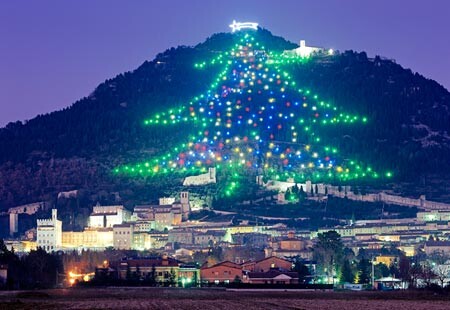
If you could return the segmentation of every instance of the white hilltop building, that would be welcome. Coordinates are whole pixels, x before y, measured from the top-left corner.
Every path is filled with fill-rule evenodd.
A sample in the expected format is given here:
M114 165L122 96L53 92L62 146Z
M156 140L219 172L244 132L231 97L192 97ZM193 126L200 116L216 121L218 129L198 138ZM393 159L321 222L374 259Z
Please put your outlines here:
M113 226L130 220L131 213L125 209L123 205L101 206L98 204L93 207L93 211L89 218L89 223L88 228L102 228L113 227Z
M52 208L52 217L49 219L37 219L37 246L42 248L48 252L57 250L61 248L62 242L62 221L57 219L57 210Z
M328 50L322 47L307 46L305 40L300 40L298 48L292 50L284 51L284 54L288 56L298 56L304 58L310 57L312 54L317 53L321 53L331 55L334 53L333 49L328 49Z
M198 186L205 185L213 183L216 183L216 169L215 167L213 168L209 168L208 172L204 174L201 174L197 176L192 176L186 177L183 183L183 186Z

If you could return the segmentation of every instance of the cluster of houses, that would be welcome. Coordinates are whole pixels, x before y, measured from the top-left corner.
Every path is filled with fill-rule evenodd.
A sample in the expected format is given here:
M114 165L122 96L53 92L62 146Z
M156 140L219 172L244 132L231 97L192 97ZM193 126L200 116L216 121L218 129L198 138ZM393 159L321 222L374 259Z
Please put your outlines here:
M212 265L205 264L201 267L186 264L166 255L160 257L140 258L130 258L112 262L107 267L97 268L96 274L108 272L112 278L124 280L127 279L127 275L139 273L139 278L143 279L154 275L156 283L160 285L167 285L169 284L183 286L190 284L206 286L219 285L227 285L231 283L270 284L299 284L299 277L298 273L292 270L294 266L291 261L273 256L255 261L249 261L239 264L229 261L225 261Z

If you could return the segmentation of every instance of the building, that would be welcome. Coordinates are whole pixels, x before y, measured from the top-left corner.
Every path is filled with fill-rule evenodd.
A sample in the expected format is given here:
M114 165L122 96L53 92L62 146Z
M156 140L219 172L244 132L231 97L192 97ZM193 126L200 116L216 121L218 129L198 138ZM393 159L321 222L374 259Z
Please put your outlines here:
M200 271L198 267L194 264L180 264L179 267L177 274L177 278L178 286L183 287L195 287L199 285L200 281Z
M133 244L134 238L133 236L134 232L134 228L133 224L129 223L124 223L126 224L118 224L113 226L113 245L115 249L124 250L128 250L133 249Z
M286 285L299 284L299 278L297 272L282 271L275 270L271 270L266 272L248 272L244 273L243 280L244 283L255 284L281 284Z
M243 275L242 266L238 264L229 261L225 261L209 267L207 266L202 266L200 270L201 282L205 285L225 285L230 283L236 280L243 280Z
M175 286L178 282L178 278L181 262L165 255L161 257L139 258L126 259L119 261L111 262L110 267L116 270L117 278L120 279L127 279L127 273L134 273L139 272L142 279L151 276L153 272L154 274L156 282L161 285L171 285ZM188 272L186 269L186 273L182 273L184 277L187 277Z
M173 229L169 231L168 232L168 242L171 243L175 243L185 245L190 245L194 244L194 231L191 229Z
M97 250L101 251L108 247L112 247L114 245L113 240L113 228L86 228L85 230L80 232L70 231L66 231L62 232L62 250L92 250L96 251Z
M160 249L164 247L168 241L168 234L163 232L137 232L135 231L133 235L133 249L139 250L152 249Z
M450 255L450 241L427 241L424 246L424 250L427 255L438 253L444 254L446 255Z
M10 236L12 236L16 233L18 232L18 224L19 214L24 214L31 215L41 210L45 210L47 206L48 205L44 202L37 202L29 204L28 204L15 207L9 209L8 212L9 216L9 220Z
M332 49L326 50L324 48L320 47L307 46L305 40L300 40L299 45L299 47L295 49L287 51L283 51L286 56L295 56L304 58L309 57L314 54L319 54L319 53L331 55L333 54L333 50Z
M254 248L263 248L267 246L269 241L270 236L269 234L257 233L238 233L232 235L232 242L236 244L247 246Z
M61 248L62 244L62 221L57 219L57 210L52 208L52 217L49 219L37 219L37 246L42 248L47 251L55 251Z
M189 192L181 192L180 195L180 200L173 203L173 206L180 209L182 214L182 220L184 221L188 220L189 215L191 210L191 206L189 200Z
M450 220L450 211L431 211L427 212L417 212L417 219L418 221L429 222L437 222L442 221L449 222Z
M113 227L113 226L130 220L130 212L124 208L125 207L121 205L109 206L101 206L98 204L93 207L93 211L89 218L89 228L98 228Z
M181 222L181 212L179 209L175 210L173 210L172 205L160 205L156 206L153 206L153 210L155 223L155 226L157 230L162 230L170 228L175 225L179 225Z
M216 168L209 168L207 173L196 176L190 176L186 177L183 183L183 186L195 186L204 185L212 183L216 183Z
M393 265L397 265L397 264L399 261L399 257L396 255L380 255L376 257L375 258L375 264L379 264L382 263L387 266L389 267Z
M298 256L303 259L309 260L312 259L312 251L307 247L307 243L304 239L296 238L293 232L289 232L287 237L277 238L273 239L269 244L269 247L265 248L265 253L266 257L276 256L280 258Z
M226 235L226 231L216 230L211 230L204 232L196 232L194 235L194 244L203 247L207 247L216 245L224 241Z
M6 246L9 251L13 251L16 253L28 253L32 250L36 250L37 248L37 242L32 240L18 240L15 239L11 240L4 240L4 242Z
M272 270L287 271L291 271L293 265L291 261L274 256L257 261L252 261L243 263L242 266L243 270L250 272L268 272Z

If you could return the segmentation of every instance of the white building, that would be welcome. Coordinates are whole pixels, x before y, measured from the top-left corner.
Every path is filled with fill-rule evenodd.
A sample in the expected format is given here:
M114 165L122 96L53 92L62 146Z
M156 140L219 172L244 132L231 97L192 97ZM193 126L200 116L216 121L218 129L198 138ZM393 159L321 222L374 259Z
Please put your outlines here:
M116 225L113 226L113 245L115 249L124 250L129 250L133 248L133 240L134 228L133 224L129 223L126 224Z
M16 233L18 232L18 218L19 214L26 214L30 215L34 214L40 210L44 210L46 207L46 203L44 202L36 202L34 203L28 204L15 207L9 209L8 211L9 215L9 219L10 235L12 236Z
M216 168L209 168L208 172L204 174L201 174L197 176L192 176L186 177L183 183L183 186L197 186L209 184L214 183L216 183Z
M49 252L51 251L55 251L61 248L62 242L62 221L57 219L57 210L52 208L52 217L49 219L37 219L37 246L40 247Z
M98 205L94 206L93 211L89 218L89 228L98 228L113 227L114 225L118 225L130 220L130 212L125 209L123 205L107 206L102 206Z
M299 45L301 45L297 48L292 50L286 51L284 51L284 54L288 55L297 56L304 58L309 57L313 54L316 53L328 53L326 54L330 55L334 54L332 49L326 50L324 48L320 47L307 46L305 40L300 40Z

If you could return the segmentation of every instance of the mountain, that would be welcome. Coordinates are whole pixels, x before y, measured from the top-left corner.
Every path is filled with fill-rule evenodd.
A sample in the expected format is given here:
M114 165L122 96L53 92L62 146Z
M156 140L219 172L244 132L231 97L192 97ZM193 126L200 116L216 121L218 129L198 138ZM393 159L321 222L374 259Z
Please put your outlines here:
M78 189L86 194L86 202L113 200L117 192L123 199L140 200L154 199L166 189L167 184L179 184L182 175L164 175L164 183L159 176L148 175L135 177L114 174L112 170L144 161L171 150L195 129L188 126L146 126L144 121L163 111L188 105L194 97L205 93L211 84L222 72L225 58L221 59L246 33L217 33L194 47L181 46L157 55L154 60L145 62L134 71L121 74L99 85L91 95L76 102L66 109L37 117L24 123L19 122L11 123L0 131L0 209L38 200L54 200L57 192ZM346 126L325 126L319 130L321 138L338 149L342 162L348 154L357 161L375 167L381 171L393 171L396 180L419 184L430 177L448 178L450 169L450 93L438 83L402 67L391 60L378 57L370 58L363 52L346 51L332 56L314 55L306 61L286 61L278 65L279 69L289 72L290 78L300 87L311 92L311 101L315 94L328 103L351 115L356 115L367 120L367 125L358 124ZM250 34L266 50L268 57L297 47L297 45L273 35L268 30L260 29ZM215 65L208 63L211 59L218 59Z

